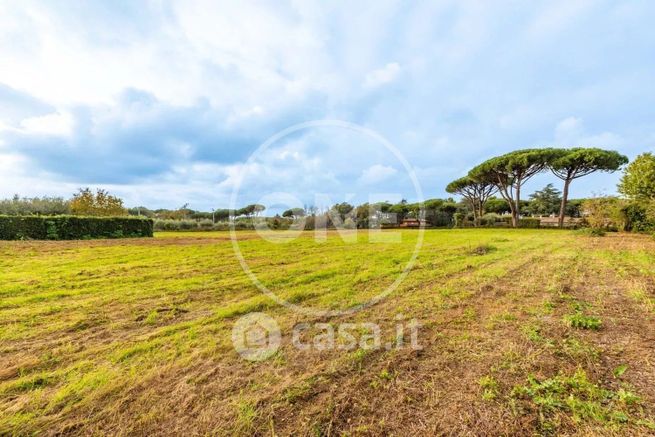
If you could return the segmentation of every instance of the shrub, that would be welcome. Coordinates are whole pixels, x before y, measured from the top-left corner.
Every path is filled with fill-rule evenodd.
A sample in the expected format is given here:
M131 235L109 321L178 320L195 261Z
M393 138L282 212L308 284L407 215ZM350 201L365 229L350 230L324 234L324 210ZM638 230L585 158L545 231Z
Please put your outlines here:
M519 218L519 228L539 228L541 222L539 218L526 217L528 218ZM510 216L502 216L503 223L507 226L511 225L512 217ZM495 226L499 226L498 222Z
M605 236L606 233L604 229L598 228L583 228L576 231L577 234L586 236L595 237L601 237Z
M0 240L34 239L39 240L66 240L100 238L153 237L153 220L131 217L90 217L68 216L51 216L47 217L35 216L0 216Z
M179 223L179 229L182 230L194 230L198 228L198 222L193 220L180 220Z
M648 232L655 230L655 202L641 202L633 201L625 206L622 210L625 217L625 231Z
M626 226L626 217L624 212L625 202L621 199L614 197L600 197L585 200L582 205L582 210L585 215L585 220L592 228L615 229L624 229Z
M157 219L154 223L154 229L158 231L177 231L184 230L188 231L193 230L199 230L199 222L192 220L185 220L163 219ZM211 226L211 220L209 220L210 224Z
M497 224L498 222L502 222L503 220L502 216L498 214L494 213L488 213L484 215L483 215L480 220L480 225L483 226L493 226Z
M214 224L211 219L203 219L198 222L198 227L204 230L210 230L212 229Z
M539 228L540 226L540 219L536 218L523 218L519 219L519 227L522 228Z
M454 214L454 227L459 228L457 227L462 227L464 226L464 222L466 218L466 216L464 213L458 212Z
M212 230L219 231L226 231L230 229L229 222L218 222L213 225Z
M154 229L157 231L174 231L179 230L179 221L175 220L163 219L156 219L154 222Z

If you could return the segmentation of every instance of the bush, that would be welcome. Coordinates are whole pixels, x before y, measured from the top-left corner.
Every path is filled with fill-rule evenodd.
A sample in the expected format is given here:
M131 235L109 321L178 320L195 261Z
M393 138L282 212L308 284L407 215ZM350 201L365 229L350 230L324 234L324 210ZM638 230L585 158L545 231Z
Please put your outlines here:
M582 210L585 215L585 221L593 228L599 228L608 230L612 229L621 230L626 228L626 216L624 211L625 201L614 197L599 197L585 200L582 205Z
M464 226L464 221L465 223L466 216L464 213L458 212L454 214L454 227L458 228Z
M157 231L162 231L199 230L199 223L194 220L185 220L163 219L156 219L154 222L154 229ZM209 221L211 225L211 220L209 220Z
M648 232L655 230L655 204L652 202L639 202L633 201L625 206L622 211L625 216L625 231Z
M519 219L519 227L522 228L539 228L540 226L540 219L536 218L523 218Z
M488 213L484 215L483 215L480 220L480 225L483 226L493 226L497 224L499 222L503 222L503 219L501 215L494 213Z
M204 230L210 230L212 229L214 224L211 219L203 219L198 222L198 227Z
M598 228L583 228L576 231L577 234L586 236L595 237L601 237L605 236L606 233L604 229Z
M526 218L519 218L519 228L539 228L541 222L539 218L533 218L530 217ZM511 226L512 218L511 216L502 216L502 219L506 226ZM498 224L494 225L498 227Z
M179 223L179 229L182 230L197 230L198 228L198 222L194 220L180 220Z
M90 217L68 216L0 216L0 240L16 240L25 239L48 240L68 240L98 238L149 237L153 237L153 220L131 217Z

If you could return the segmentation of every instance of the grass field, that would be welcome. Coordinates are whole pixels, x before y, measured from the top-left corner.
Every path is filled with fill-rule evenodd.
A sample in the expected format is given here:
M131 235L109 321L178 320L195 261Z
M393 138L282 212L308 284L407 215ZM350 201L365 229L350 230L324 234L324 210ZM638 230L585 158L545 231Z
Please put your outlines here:
M566 231L497 230L427 230L416 264L397 290L379 304L349 316L321 319L300 315L272 302L251 283L235 257L228 233L161 234L152 239L63 242L0 242L0 435L46 433L133 435L171 434L262 435L408 435L444 433L481 435L586 434L655 434L655 241L645 236L617 234L595 239ZM415 247L417 232L403 230L401 243L368 243L363 232L358 243L345 243L335 234L319 245L310 233L284 244L272 244L247 231L239 234L240 246L256 277L280 296L299 305L333 309L346 308L368 300L394 281ZM291 344L290 329L299 322L374 322L381 326L385 340L393 338L398 316L420 320L419 342L424 349L300 351ZM283 346L272 358L261 362L244 361L232 347L231 331L237 317L255 311L266 312L281 325Z

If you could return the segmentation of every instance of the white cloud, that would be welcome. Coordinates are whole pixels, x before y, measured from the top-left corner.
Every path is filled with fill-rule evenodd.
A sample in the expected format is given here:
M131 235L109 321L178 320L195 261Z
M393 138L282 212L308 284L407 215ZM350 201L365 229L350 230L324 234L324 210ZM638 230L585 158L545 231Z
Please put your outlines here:
M374 88L390 82L394 81L398 75L400 71L400 65L395 62L393 63L388 63L382 68L372 71L367 74L364 82L364 86L368 88Z
M583 130L583 122L581 118L571 116L562 120L556 125L555 130L555 140L559 143L567 143L574 139L580 138Z
M170 203L182 203L187 194L199 199L212 197L201 190L217 176L217 191L228 190L248 154L270 135L295 123L322 118L342 119L372 128L397 146L416 170L428 196L442 196L449 177L463 173L483 158L518 148L547 144L554 139L562 146L587 145L617 148L631 156L653 145L650 126L655 88L642 86L655 73L655 62L646 55L653 46L650 17L655 11L653 2L635 2L629 7L603 7L588 0L559 0L539 6L493 6L476 2L430 2L409 6L397 0L344 4L293 0L287 4L170 0L121 5L88 3L72 9L58 3L27 0L10 4L0 1L0 136L0 151L25 155L18 164L23 176L7 182L5 190L41 194L70 190L66 184L111 183L123 193L143 193L143 204L166 206L167 193L180 192ZM409 195L398 183L405 175L397 161L380 158L384 148L368 145L363 138L333 136L286 148L277 147L243 188L256 194L274 188L311 192L380 181ZM87 157L84 164L66 165L74 155Z
M364 170L361 175L357 182L364 184L373 184L381 182L389 178L397 173L396 169L390 166L376 164Z
M560 121L555 128L555 140L558 145L570 147L574 146L597 147L617 147L624 144L624 139L619 135L615 133L606 131L596 134L589 134L586 130L582 119L577 117L571 116Z
M67 136L71 134L73 127L73 117L68 113L54 113L47 115L23 119L20 123L21 128L25 133L45 135Z

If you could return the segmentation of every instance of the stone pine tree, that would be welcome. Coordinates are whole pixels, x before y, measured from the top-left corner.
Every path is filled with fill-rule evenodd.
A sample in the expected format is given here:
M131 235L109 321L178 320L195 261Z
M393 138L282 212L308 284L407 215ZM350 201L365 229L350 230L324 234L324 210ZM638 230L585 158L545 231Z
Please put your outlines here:
M628 162L628 158L615 151L604 150L597 148L573 148L571 149L556 149L554 153L553 157L548 166L553 174L564 181L563 189L558 222L559 227L563 227L568 199L570 185L573 180L599 171L604 172L613 172L618 170Z
M484 207L488 199L497 191L497 187L488 181L481 180L479 181L467 176L458 179L450 183L446 188L447 193L456 194L462 196L472 209L474 216L474 225L478 226L481 218L484 213Z
M486 161L469 171L469 177L479 181L484 181L497 187L500 194L508 203L512 216L512 227L518 227L519 223L521 190L524 183L537 174L547 169L548 165L557 154L556 149L546 148L542 149L528 149L518 150Z

